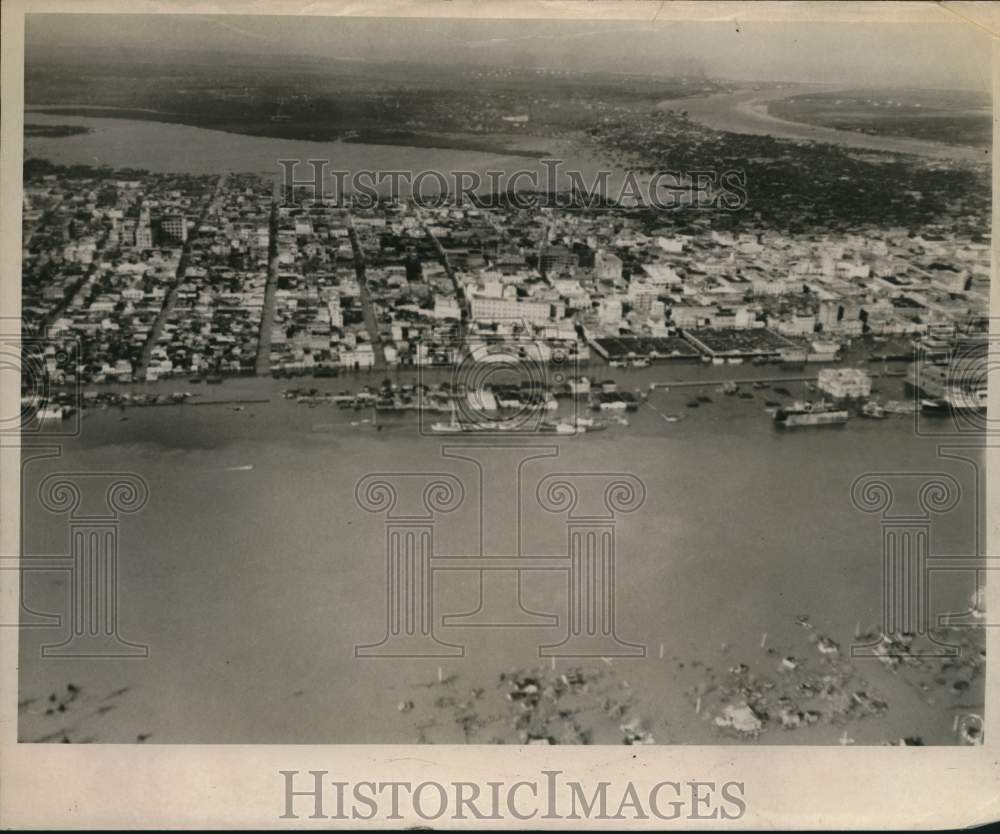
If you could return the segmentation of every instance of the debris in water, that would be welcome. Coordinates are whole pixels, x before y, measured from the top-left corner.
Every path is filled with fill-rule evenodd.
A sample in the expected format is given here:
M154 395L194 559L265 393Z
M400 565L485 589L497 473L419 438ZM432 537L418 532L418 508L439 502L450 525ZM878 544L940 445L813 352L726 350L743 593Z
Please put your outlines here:
M835 655L839 653L839 645L829 637L823 636L818 640L817 647L822 654L829 655Z
M642 744L655 744L655 740L652 733L642 727L642 723L638 717L633 717L628 721L621 724L619 728L624 735L624 742L627 745Z
M756 736L763 728L764 722L746 702L735 705L731 704L724 707L721 713L715 717L715 724L720 727L729 728L743 734Z

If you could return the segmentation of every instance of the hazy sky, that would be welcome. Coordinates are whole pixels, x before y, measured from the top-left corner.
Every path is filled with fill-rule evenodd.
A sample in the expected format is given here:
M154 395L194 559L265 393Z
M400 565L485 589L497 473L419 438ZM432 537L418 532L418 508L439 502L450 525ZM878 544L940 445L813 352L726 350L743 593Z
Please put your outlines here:
M651 74L702 73L717 78L904 85L990 90L990 40L968 24L925 24L714 22L710 23L611 21L495 20L285 17L265 16L89 15L30 15L27 20L26 42L29 62L33 49L57 47L98 47L106 52L121 48L197 50L216 56L227 51L356 59L486 64Z

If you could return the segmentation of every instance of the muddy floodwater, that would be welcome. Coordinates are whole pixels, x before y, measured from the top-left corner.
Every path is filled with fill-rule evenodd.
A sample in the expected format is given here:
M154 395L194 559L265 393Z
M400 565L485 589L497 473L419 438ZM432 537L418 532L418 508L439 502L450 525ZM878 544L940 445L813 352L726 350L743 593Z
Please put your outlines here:
M765 411L766 399L783 395L742 385L743 397L718 393L722 376L765 374L769 369L662 365L643 371L615 371L622 387L648 390L649 381L684 377L703 386L655 391L628 422L589 436L502 439L504 444L553 446L558 454L524 464L521 498L509 500L515 450L486 460L481 476L468 460L444 457L443 446L477 442L417 433L415 415L383 416L373 428L369 413L298 403L280 395L292 383L336 391L376 380L361 377L309 381L229 380L219 387L168 381L136 390L195 390L202 399L267 400L242 404L86 410L78 437L65 439L61 455L24 463L26 554L67 553L67 518L42 508L35 494L50 472L134 472L150 486L147 506L119 524L119 624L123 638L149 647L148 659L41 659L39 647L56 639L53 629L25 629L21 643L19 735L25 741L205 743L514 742L528 740L655 743L775 743L876 744L916 735L926 744L956 744L956 716L981 711L982 679L970 666L890 668L875 658L849 658L854 635L880 621L882 530L879 515L862 513L851 503L850 486L863 473L945 472L955 478L967 499L933 521L931 553L966 556L975 550L977 467L982 461L974 442L955 458L938 457L938 439L915 434L912 415L813 430L779 432ZM536 483L550 472L609 472L634 475L646 489L642 507L617 519L616 628L621 640L644 647L644 657L539 658L539 646L559 643L566 635L567 595L564 572L524 571L523 609L551 618L523 627L470 627L447 617L477 609L481 575L473 569L435 573L434 615L442 641L464 647L464 657L356 658L355 646L379 642L386 633L386 516L359 507L354 486L369 473L452 473L464 486L462 505L434 523L435 556L526 555L556 558L567 556L566 519L539 509ZM65 612L70 591L65 573L26 573L24 598L35 612ZM930 586L933 614L967 610L974 577L951 571L935 573ZM748 694L765 692L771 716L761 729L743 709ZM900 379L879 380L885 398L901 396ZM817 687L831 690L810 708L803 699ZM503 496L481 509L482 492Z

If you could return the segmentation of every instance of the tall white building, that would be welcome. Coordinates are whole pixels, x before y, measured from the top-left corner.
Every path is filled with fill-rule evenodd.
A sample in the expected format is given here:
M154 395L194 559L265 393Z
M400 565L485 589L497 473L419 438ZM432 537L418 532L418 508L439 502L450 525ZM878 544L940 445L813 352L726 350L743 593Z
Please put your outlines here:
M552 317L552 305L545 303L508 299L492 298L475 295L471 298L472 318L478 321L527 321L540 324L549 321Z

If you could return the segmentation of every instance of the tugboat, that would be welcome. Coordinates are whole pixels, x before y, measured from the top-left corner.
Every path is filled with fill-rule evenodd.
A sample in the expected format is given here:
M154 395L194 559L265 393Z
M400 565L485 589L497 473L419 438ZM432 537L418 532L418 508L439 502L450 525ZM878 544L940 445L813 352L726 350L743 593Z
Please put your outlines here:
M836 407L824 401L814 402L797 402L777 409L774 415L774 421L780 427L801 427L827 425L838 425L846 423L849 419L849 415L846 409Z

